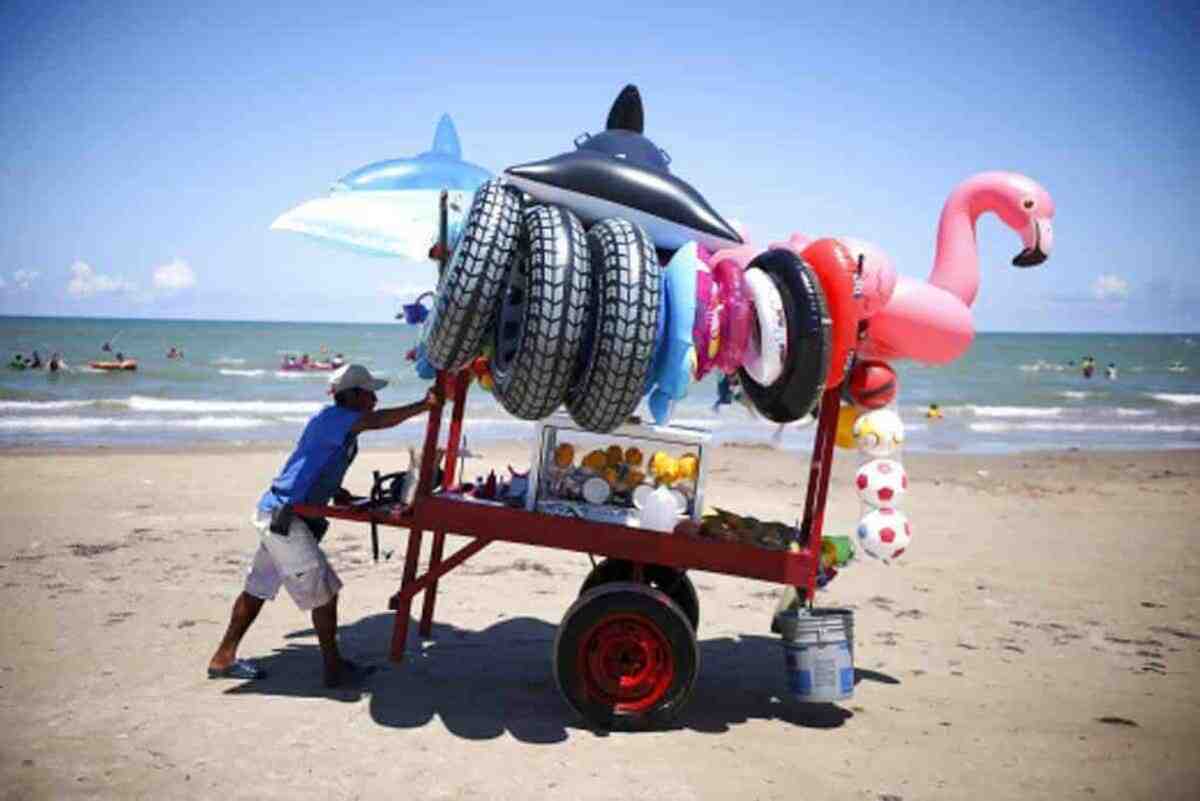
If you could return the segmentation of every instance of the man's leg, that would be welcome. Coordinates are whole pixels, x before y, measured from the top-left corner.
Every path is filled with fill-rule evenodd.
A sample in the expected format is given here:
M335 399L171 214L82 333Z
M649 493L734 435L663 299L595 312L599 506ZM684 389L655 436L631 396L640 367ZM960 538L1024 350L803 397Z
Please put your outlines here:
M324 682L327 687L336 687L342 679L343 665L337 642L337 597L336 593L327 603L312 610L312 618L321 650L324 667Z
M260 545L253 558L242 592L234 602L228 627L222 640L209 663L210 670L221 671L236 663L238 646L245 634L257 617L266 599L274 598L281 583L279 573L266 549Z
M265 601L243 591L234 602L230 621L224 636L209 664L210 669L222 670L230 666L236 659L237 650L241 640L258 615Z

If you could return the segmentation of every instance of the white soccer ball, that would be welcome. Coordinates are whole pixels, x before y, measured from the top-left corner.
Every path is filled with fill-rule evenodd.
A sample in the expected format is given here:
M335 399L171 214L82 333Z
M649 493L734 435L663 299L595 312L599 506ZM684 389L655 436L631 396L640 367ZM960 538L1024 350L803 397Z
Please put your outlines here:
M856 473L855 486L860 499L864 502L876 508L893 508L907 489L908 484L905 470L899 462L891 459L875 459L861 466Z
M870 556L888 563L898 558L905 550L911 542L911 532L909 522L903 513L891 508L882 508L871 511L861 519L857 529L857 545Z
M897 413L887 408L872 411L858 417L853 424L852 432L856 445L862 453L875 458L887 456L904 442L905 436L903 423Z

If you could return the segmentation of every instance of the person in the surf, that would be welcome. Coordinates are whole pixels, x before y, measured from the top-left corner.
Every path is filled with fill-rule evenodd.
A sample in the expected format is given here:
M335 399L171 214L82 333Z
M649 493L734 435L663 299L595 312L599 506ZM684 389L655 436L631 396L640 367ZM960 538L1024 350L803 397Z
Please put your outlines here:
M712 407L713 413L720 413L720 406L731 405L735 399L735 392L739 386L739 382L736 376L732 376L728 374L722 374L719 380L717 390L717 398Z

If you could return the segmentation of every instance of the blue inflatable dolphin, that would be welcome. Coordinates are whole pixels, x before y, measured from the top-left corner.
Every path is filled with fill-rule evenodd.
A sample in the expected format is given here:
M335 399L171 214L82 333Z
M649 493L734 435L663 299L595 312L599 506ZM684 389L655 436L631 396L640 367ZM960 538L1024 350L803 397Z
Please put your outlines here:
M486 169L462 160L461 145L454 125L448 114L444 114L438 124L431 149L416 156L375 162L355 170L335 182L327 196L308 201L279 216L271 225L271 229L299 232L325 242L366 254L424 260L438 237L438 204L441 191L448 190L450 241L455 242L476 189L492 176Z

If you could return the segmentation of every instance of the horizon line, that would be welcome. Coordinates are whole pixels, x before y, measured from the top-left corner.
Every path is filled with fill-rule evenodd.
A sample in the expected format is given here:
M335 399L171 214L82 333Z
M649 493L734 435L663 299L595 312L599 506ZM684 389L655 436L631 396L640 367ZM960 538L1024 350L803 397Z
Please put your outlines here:
M374 321L321 319L289 320L258 318L160 317L144 317L76 314L68 315L44 314L36 315L0 313L0 319L61 320L78 319L97 320L149 322L253 323L314 324L357 325L385 325L397 323L397 319ZM978 329L977 334L1086 334L1109 335L1200 335L1200 330L1146 330L1132 331L1064 329L1054 330L989 329ZM398 322L404 327L408 323Z

